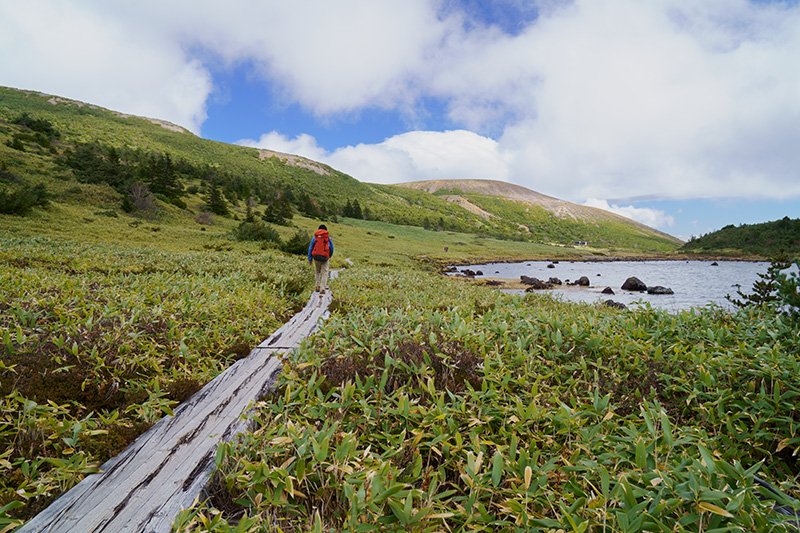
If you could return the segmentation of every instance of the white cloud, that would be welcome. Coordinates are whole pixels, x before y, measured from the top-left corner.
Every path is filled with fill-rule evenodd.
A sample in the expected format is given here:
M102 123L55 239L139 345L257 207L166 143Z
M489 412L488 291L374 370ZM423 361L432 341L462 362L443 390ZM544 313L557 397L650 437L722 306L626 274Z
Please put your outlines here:
M745 0L605 0L539 0L540 17L515 35L477 24L465 24L456 3L433 0L378 2L367 0L228 1L196 0L109 2L102 0L0 0L0 47L15 52L0 55L0 84L55 93L126 112L168 119L198 132L206 117L206 102L213 89L209 70L222 64L252 64L276 92L263 96L287 105L297 104L323 120L352 119L377 108L397 111L410 124L423 124L422 129L388 137L384 142L322 150L311 135L290 139L275 131L257 142L324 161L365 181L384 182L455 177L502 179L581 204L588 198L709 198L723 196L759 198L799 197L800 124L800 6L784 3L758 3ZM432 124L441 105L449 122Z
M257 140L239 140L238 144L300 155L325 163L367 182L384 183L432 179L506 179L506 164L498 149L496 141L464 130L442 132L418 131L392 137L379 144L342 147L330 153L319 147L315 139L305 134L292 139L274 131L263 135Z
M260 75L278 85L286 101L299 103L316 114L325 115L355 111L368 107L391 108L410 105L419 94L419 86L415 81L420 67L435 50L452 23L438 20L435 2L427 0L405 0L401 2L375 2L371 0L298 0L291 2L273 0L258 2L233 1L224 3L210 0L193 1L183 0L172 4L179 4L187 37L228 62L248 61L255 64Z
M647 208L637 208L632 205L626 206L610 205L607 200L602 200L594 198L589 198L583 205L608 211L631 219L651 227L666 231L674 225L674 217L665 213L664 211Z
M189 59L169 36L150 32L109 9L101 9L98 2L28 0L24 2L0 2L0 49L14 52L0 54L0 82L4 85L47 92L129 113L169 120L197 132L206 118L205 104L212 87L209 73L199 62Z
M263 135L257 140L245 139L239 140L236 144L257 148L263 148L275 151L302 156L316 161L323 162L327 157L326 151L318 146L316 140L310 135L306 134L302 134L293 139L274 131Z
M675 198L733 196L778 197L785 194L800 196L800 182L794 177L800 161L800 152L789 147L800 143L800 131L795 127L800 116L800 71L794 66L800 54L800 10L751 5L743 0L705 2L701 10L694 1L639 2L624 0L579 1L540 20L518 39L519 55L528 52L525 67L538 73L538 82L526 88L536 110L535 118L524 118L506 129L499 146L518 155L510 171L513 180L554 195L581 202L585 197L632 197L647 195Z

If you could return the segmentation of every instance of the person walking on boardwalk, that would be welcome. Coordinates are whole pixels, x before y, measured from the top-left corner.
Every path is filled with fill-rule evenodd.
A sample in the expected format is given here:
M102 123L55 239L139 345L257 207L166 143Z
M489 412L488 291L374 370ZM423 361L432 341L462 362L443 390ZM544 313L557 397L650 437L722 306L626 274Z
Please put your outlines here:
M334 251L334 247L325 224L321 224L311 240L308 250L308 258L309 264L314 263L315 269L315 290L323 294L326 293L329 267L328 262Z

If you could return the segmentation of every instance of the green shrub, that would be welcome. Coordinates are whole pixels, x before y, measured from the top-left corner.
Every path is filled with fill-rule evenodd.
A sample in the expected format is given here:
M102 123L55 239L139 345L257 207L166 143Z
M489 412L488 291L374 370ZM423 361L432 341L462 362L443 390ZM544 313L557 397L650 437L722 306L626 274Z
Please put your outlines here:
M187 205L185 201L184 201L180 198L175 197L170 199L170 203L173 205L182 209L187 209Z
M281 246L281 250L285 252L297 255L307 255L310 239L304 232L298 230L294 235Z
M6 145L16 150L24 152L25 151L25 147L20 138L16 134L12 140L6 141Z
M19 177L12 172L6 167L5 163L0 163L0 182L9 183L18 183L21 181Z
M166 204L170 204L172 203L170 198L165 195L161 193L153 193L154 197L160 201Z
M60 137L60 133L54 128L51 122L46 119L37 119L30 116L27 112L24 112L11 122L13 123L27 128L47 138Z
M236 240L243 241L261 241L272 242L280 244L282 241L279 233L274 229L259 221L250 222L244 221L233 231L233 236Z
M5 214L25 215L29 213L33 207L44 207L48 205L50 200L50 196L44 184L38 184L33 186L25 185L14 190L6 189L0 189L0 213Z

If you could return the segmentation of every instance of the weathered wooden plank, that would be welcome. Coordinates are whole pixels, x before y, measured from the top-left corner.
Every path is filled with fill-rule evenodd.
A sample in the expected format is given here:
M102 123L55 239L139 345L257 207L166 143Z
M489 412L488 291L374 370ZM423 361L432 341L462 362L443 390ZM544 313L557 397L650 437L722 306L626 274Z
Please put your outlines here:
M326 317L331 297L329 292L324 295L314 293L305 308L242 359L222 373L174 411L174 416L165 417L122 452L102 465L100 473L89 476L22 527L20 532L170 532L173 519L179 511L192 505L207 482L213 467L217 444L230 440L247 427L242 415L252 403L270 387L281 368L280 356L294 349L316 328L319 321Z

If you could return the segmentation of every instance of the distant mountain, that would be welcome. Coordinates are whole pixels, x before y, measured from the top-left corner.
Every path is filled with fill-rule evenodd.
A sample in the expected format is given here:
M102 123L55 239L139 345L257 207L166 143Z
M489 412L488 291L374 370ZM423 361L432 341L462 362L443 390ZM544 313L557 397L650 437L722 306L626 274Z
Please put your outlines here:
M135 217L155 205L167 210L172 218L190 225L208 222L202 211L210 211L224 217L253 216L268 223L289 224L293 215L328 221L337 217L359 218L440 231L469 233L509 240L572 246L576 243L611 252L670 252L679 245L675 238L638 223L600 210L568 203L508 183L474 180L411 183L400 186L363 183L327 165L299 156L202 139L174 124L159 119L132 116L82 102L37 92L0 87L0 214L25 214L49 201L57 205L84 206L87 211Z
M674 237L627 218L604 210L576 204L545 195L518 185L494 180L436 180L402 183L397 186L425 191L460 205L466 209L488 218L498 217L514 221L530 232L537 232L536 224L541 224L547 227L554 224L560 229L568 229L576 241L594 240L594 244L602 243L606 245L612 244L608 239L606 230L618 233L617 240L624 234L635 235L658 242L667 242L677 246L682 242ZM497 202L500 199L527 207L521 213L519 208L509 211L508 206ZM559 237L551 232L550 238L558 242Z
M796 258L800 256L800 219L792 219L785 217L780 220L758 224L729 225L719 230L691 240L682 247L681 251L700 253L712 253L751 254L769 258L783 251Z

